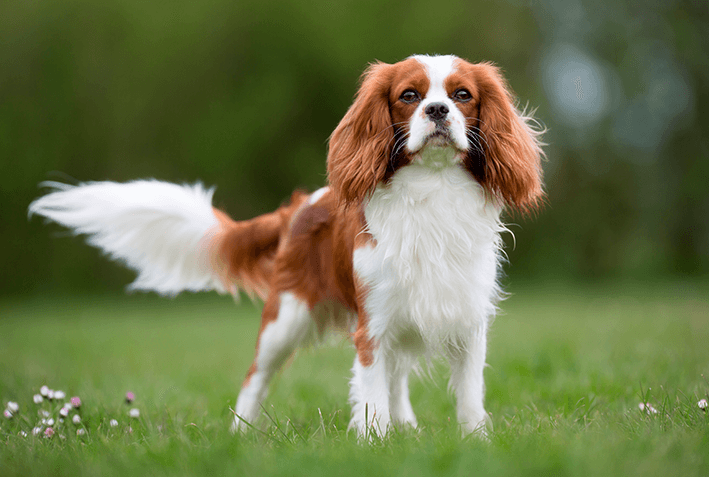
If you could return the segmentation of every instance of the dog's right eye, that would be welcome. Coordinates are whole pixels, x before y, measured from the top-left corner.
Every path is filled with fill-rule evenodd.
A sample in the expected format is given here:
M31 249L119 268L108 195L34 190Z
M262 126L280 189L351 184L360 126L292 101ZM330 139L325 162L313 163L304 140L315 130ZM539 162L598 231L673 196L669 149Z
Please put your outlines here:
M417 91L412 89L409 89L404 91L401 95L399 99L404 102L410 104L416 102L420 100L420 96L418 92Z

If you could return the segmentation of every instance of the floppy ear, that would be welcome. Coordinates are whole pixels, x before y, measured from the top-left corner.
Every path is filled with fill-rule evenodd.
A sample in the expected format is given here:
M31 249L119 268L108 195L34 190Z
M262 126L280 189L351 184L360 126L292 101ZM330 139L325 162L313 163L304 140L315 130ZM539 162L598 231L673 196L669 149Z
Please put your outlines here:
M482 63L475 66L476 70L475 75L480 94L479 113L479 125L482 139L481 144L484 151L484 159L482 184L487 190L510 206L523 213L534 211L538 207L543 196L541 160L543 153L539 139L541 132L532 129L528 123L532 119L526 117L515 108L512 94L498 68L490 64Z
M331 136L327 161L327 167L329 183L339 203L346 205L361 202L385 176L394 136L388 98L391 80L391 64L377 63L369 66L363 75L360 88L353 103Z

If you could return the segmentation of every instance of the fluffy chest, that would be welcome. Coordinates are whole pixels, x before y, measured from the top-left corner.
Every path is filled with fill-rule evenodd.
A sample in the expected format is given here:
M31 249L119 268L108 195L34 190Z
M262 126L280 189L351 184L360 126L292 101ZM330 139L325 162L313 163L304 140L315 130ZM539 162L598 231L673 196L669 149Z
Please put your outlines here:
M367 226L376 243L356 250L354 256L355 271L369 289L365 304L373 327L370 332L381 336L395 327L405 331L412 329L422 335L458 333L473 326L484 324L494 312L498 294L496 280L502 229L499 208L486 199L481 188L464 170L455 166L438 169L412 164L397 171L388 184L378 186L365 208Z

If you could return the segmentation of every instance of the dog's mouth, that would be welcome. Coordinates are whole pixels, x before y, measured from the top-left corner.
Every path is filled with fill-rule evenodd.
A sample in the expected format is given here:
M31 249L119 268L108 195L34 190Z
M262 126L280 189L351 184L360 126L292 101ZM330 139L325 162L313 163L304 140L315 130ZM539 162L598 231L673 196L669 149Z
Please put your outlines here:
M447 147L453 145L453 141L450 132L446 129L438 127L426 138L425 145L431 147Z
M457 141L451 128L446 123L438 125L416 142L416 146L408 151L411 154L419 154L427 150L434 151L447 150L451 150L457 153L464 153L465 149L461 147L461 144Z

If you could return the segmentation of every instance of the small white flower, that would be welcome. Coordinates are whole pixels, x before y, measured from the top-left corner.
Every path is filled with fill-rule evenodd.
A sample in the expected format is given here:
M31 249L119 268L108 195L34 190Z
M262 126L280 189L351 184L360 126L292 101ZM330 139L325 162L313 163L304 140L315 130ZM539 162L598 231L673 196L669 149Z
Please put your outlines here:
M62 407L59 412L60 415L64 417L67 417L69 413L70 409L71 408Z
M45 425L47 425L48 421L47 419L41 419L40 424L44 426Z
M42 386L40 390L40 394L45 397L48 397L49 395L49 390L48 386L44 385L45 386Z
M707 409L708 405L708 403L706 399L701 399L697 404L700 409L705 410Z
M77 414L75 414L72 418L72 422L75 424L79 424L81 421L81 417Z
M27 433L24 431L20 431L18 435L19 435L24 438L27 437Z
M32 433L34 435L39 435L42 431L42 427L38 426L33 428Z
M55 392L54 390L54 399L61 400L65 398L66 396L65 392L60 390L56 390Z
M49 426L53 426L55 422L54 419L51 418L47 420L46 424Z
M129 412L129 417L133 418L137 418L140 416L140 412L139 409L135 408L131 408Z
M47 418L51 415L50 414L49 412L45 410L41 410L40 413L43 417Z
M5 409L3 413L4 417L8 419L11 419L13 416L12 412L8 409Z
M7 404L7 409L14 413L18 412L19 408L19 405L15 402L9 401Z
M49 389L48 392L47 397L49 400L53 400L54 398L54 390Z
M112 427L114 427L118 426L118 421L114 419L112 419L109 421L109 425Z
M39 404L43 402L43 398L41 394L35 394L33 397L33 401L37 404Z
M83 428L79 428L78 430L77 428L76 434L79 436L81 436L85 434L85 430Z

